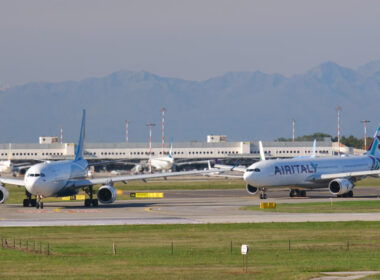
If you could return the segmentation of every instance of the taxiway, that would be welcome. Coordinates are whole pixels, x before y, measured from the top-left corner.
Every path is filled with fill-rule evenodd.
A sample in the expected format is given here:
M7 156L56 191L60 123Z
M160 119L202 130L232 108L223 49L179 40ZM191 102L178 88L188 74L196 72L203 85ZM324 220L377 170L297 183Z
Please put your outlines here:
M73 202L56 202L46 203L44 209L26 208L19 204L8 204L0 206L0 227L19 226L73 226L96 225L126 225L149 224L181 224L214 223L248 223L271 222L295 222L318 221L380 221L380 213L278 213L240 210L244 206L257 205L263 201L254 196L248 195L245 190L235 190L180 190L164 191L165 195L164 199L140 199L117 201L113 204L107 205L102 205L97 208L83 208L83 201ZM331 195L326 191L320 191L309 192L307 198L289 198L287 190L269 191L270 198L266 202L289 203L301 203L331 201ZM334 201L351 200L379 200L380 206L380 188L370 187L355 188L355 198L333 198Z

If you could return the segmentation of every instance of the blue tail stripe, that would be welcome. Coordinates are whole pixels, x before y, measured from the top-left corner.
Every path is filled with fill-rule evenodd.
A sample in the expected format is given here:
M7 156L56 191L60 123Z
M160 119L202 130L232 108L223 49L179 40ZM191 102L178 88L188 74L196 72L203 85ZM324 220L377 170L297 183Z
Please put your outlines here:
M85 136L85 127L86 111L87 110L83 109L82 117L82 121L81 126L79 139L77 147L76 152L75 160L78 160L83 158L83 147Z

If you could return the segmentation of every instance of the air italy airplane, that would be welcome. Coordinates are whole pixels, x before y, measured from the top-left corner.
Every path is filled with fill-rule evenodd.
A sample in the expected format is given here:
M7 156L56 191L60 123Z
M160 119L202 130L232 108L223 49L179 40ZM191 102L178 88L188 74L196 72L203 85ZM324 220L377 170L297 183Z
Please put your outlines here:
M299 196L306 196L306 191L321 188L327 188L332 195L340 197L352 197L355 182L360 180L368 176L379 176L380 172L379 168L380 164L380 125L376 132L369 149L366 153L360 156L324 157L319 158L314 156L310 157L297 158L278 160L265 160L264 152L260 141L260 149L261 161L254 163L247 168L237 167L232 167L230 170L242 171L248 193L254 195L260 192L260 199L267 199L266 190L269 189L285 187L290 189L290 197ZM225 168L216 165L213 167Z
M281 187L285 186L291 188L290 195L292 197L298 194L302 196L306 196L306 190L310 190L318 188L327 188L332 195L340 197L352 197L355 182L369 176L378 176L380 173L379 167L380 159L380 125L375 134L369 149L365 154L360 156L324 157L295 158L286 160L264 160L254 163L245 170L243 177L246 183L247 192L254 195L260 191L260 198L265 199L266 197L265 189Z
M17 179L0 177L0 204L6 202L9 196L9 193L3 184L8 184L26 187L26 197L23 202L23 207L34 206L37 208L43 208L43 198L48 197L58 197L75 195L83 188L90 198L85 200L85 206L98 206L98 201L101 203L113 203L116 199L117 194L116 190L113 186L114 182L126 182L132 180L144 180L152 178L197 174L204 174L214 172L212 170L164 173L153 174L130 175L90 179L92 178L87 178L89 163L83 157L85 133L85 117L86 113L83 109L83 114L79 139L74 160L70 160L51 162L49 161L33 165L26 172L24 179ZM93 185L102 185L97 192L97 199L93 198L94 192ZM32 199L33 194L37 199Z

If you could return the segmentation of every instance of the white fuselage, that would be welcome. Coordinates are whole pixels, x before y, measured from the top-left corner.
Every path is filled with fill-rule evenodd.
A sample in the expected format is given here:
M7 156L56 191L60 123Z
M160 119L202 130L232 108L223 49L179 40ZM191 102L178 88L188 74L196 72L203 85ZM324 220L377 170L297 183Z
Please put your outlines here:
M174 161L174 159L173 158L168 156L169 157L161 157L153 158L149 159L148 164L148 165L150 164L153 170L169 170L173 167Z
M13 171L13 167L14 167L12 162L9 160L5 161L0 161L0 174L3 173L11 173Z
M36 164L29 168L24 177L25 186L28 192L34 195L41 195L44 197L51 197L68 195L71 187L70 180L84 178L88 175L88 164L86 160L68 160L70 161L47 162Z
M313 188L328 187L328 181L314 180L311 179L316 178L321 174L331 174L347 172L363 171L374 170L379 168L380 159L370 156L353 156L351 157L334 157L312 158L296 158L285 160L269 160L257 162L248 167L243 177L247 184L258 187L296 186L295 187Z

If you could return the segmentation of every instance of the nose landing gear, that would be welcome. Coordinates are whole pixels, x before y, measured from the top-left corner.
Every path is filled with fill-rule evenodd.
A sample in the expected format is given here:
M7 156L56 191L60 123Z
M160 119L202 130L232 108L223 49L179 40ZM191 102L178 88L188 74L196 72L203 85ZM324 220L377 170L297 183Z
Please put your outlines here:
M261 188L260 191L260 199L267 199L267 194L265 192L265 188Z
M44 206L43 203L42 199L43 201L43 196L41 195L37 195L37 201L36 208L39 209L39 208L43 209Z

